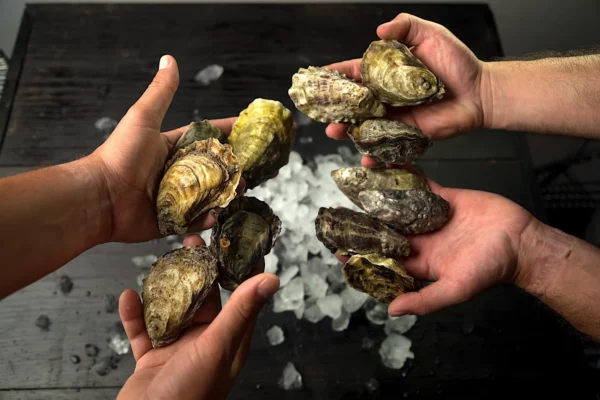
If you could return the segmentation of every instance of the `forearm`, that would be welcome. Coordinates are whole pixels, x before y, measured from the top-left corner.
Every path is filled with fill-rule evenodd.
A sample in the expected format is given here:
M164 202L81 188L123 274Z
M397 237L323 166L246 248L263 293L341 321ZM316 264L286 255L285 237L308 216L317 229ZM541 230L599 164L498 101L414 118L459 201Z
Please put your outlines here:
M482 81L482 99L484 106L484 125L489 128L541 133L551 133L594 138L600 138L600 55L588 55L584 56L549 58L530 61L505 61L485 63L485 72Z
M87 158L76 161L0 180L0 252L2 259L0 266L0 299L59 268L86 250L102 242L110 231L111 217L110 202L103 187L102 176L94 171L91 161Z
M523 233L519 258L519 274L516 281L517 285L538 298L558 313L580 331L600 341L600 250L586 242L552 228L538 221L534 220Z

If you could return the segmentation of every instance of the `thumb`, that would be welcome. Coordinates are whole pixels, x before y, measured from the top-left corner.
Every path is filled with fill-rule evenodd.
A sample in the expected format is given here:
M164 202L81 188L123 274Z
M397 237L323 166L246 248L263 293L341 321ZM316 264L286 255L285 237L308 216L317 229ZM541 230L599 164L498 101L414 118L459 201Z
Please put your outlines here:
M392 21L380 25L377 29L377 35L382 39L392 39L400 41L412 46L417 46L429 37L442 32L444 28L438 24L430 21L424 20L413 15L405 13L401 13Z
M159 69L153 80L138 101L130 108L125 117L127 119L134 124L156 130L160 130L161 124L174 96L179 84L179 73L177 64L175 58L169 55L164 55L159 62Z
M388 309L389 316L399 316L407 314L418 315L424 315L468 300L470 296L468 290L454 281L440 280L429 285L417 292L411 292L405 293L396 298L390 305Z

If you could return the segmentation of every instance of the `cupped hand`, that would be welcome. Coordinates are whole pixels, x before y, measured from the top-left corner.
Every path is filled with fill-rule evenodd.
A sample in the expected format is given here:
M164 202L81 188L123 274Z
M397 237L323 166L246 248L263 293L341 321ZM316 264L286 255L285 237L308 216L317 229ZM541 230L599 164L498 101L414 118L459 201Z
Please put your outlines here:
M119 393L118 399L225 399L233 383L246 360L258 314L266 302L279 289L279 280L274 274L260 273L247 280L234 291L223 308L221 305L219 289L216 282L203 305L195 316L191 325L176 342L165 347L154 349L146 332L144 323L142 306L139 295L134 290L127 290L121 295L119 307L120 315L136 361L136 368ZM205 245L203 241L198 235L188 235L183 242L185 246ZM262 261L259 270L265 267Z
M387 118L395 119L420 128L424 134L436 139L444 139L482 126L484 119L484 108L482 98L482 83L485 88L486 70L485 64L476 57L473 52L446 28L436 23L428 21L406 13L401 13L393 20L378 27L377 34L381 39L397 40L414 47L411 51L446 85L446 93L443 100L416 106L388 107ZM338 71L360 82L360 58L326 66L326 68ZM347 139L348 124L330 124L326 130L328 136L335 139ZM363 158L363 165L374 165L374 160L370 158Z
M167 132L161 132L161 124L179 84L179 74L177 64L172 56L164 56L161 60L159 69L151 84L135 104L131 107L110 136L90 157L101 173L112 208L111 222L104 236L107 241L126 242L134 242L145 241L159 237L155 206L156 195L162 171L174 145L187 128L186 126ZM192 232L207 229L215 222L207 213L195 222ZM236 118L229 118L209 121L221 130L228 135Z
M428 180L431 189L450 203L451 211L450 219L441 229L426 234L410 236L411 255L401 262L413 276L433 282L417 292L411 292L400 295L389 306L389 315L401 315L405 314L424 315L466 301L486 289L497 284L514 283L519 275L519 258L522 234L534 219L530 213L518 205L500 195L479 191L443 187L435 182Z

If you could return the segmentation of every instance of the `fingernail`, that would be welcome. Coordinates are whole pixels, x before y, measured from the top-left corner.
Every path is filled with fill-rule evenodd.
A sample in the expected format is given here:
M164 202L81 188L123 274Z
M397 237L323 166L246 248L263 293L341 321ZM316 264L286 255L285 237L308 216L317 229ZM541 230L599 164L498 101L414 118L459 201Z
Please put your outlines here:
M167 68L170 62L170 58L166 55L165 55L161 57L159 64L159 70Z
M259 285L257 289L257 294L265 300L267 300L270 298L276 293L279 288L279 278L265 277ZM267 274L270 275L276 276L273 274Z

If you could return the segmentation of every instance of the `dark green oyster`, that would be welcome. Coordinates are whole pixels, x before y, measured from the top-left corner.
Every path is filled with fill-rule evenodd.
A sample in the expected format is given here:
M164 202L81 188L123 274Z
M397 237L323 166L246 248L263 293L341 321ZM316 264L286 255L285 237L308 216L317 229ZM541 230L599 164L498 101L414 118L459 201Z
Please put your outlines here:
M392 257L403 256L408 256L410 252L409 242L405 237L383 223L363 213L344 208L325 208L321 207L315 222L316 236L331 252L342 255L377 253Z
M431 139L423 134L421 130L417 128L398 121L383 119L371 119L363 122L357 125L351 125L347 133L351 137L357 150L364 155L370 156L380 161L398 164L406 164L411 163L421 157L432 144Z
M421 281L409 275L405 268L395 259L383 257L378 254L368 254L364 255L355 255L350 258L342 269L344 274L345 280L351 287L357 290L368 294L380 302L388 304L392 302L395 298L407 292L417 291L424 286Z
M196 246L194 247L183 247L169 252L160 257L152 266L148 275L143 282L143 306L145 326L153 347L161 347L175 342L179 337L181 333L191 322L195 314L202 305L212 286L217 276L217 260L206 246Z
M450 216L450 204L440 196L430 191L415 189L405 191L384 189L385 190L369 190L360 192L359 197L365 211L371 216L395 228L402 233L412 235L425 233L438 229L444 225Z
M226 137L220 129L210 124L209 120L204 120L200 122L192 122L189 126L187 130L179 139L176 143L173 149L173 154L179 150L197 141L201 141L210 138L214 138L223 144L227 143Z
M267 204L254 197L237 197L224 209L218 213L211 212L216 221L211 233L211 249L218 259L219 283L224 289L233 291L244 281L251 276L261 258L268 254L274 245L281 230L281 221Z

